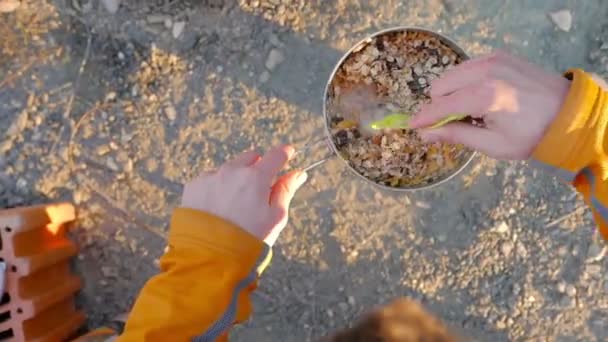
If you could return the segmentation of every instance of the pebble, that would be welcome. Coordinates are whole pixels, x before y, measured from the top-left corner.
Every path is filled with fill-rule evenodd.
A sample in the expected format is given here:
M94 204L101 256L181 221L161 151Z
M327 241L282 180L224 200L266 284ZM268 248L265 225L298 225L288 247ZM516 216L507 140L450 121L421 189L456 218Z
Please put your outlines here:
M166 19L170 19L167 15L155 14L151 14L146 17L146 21L151 24L164 24L166 20Z
M279 38L276 34L272 33L269 36L269 41L273 46L277 47L281 47L282 45L282 44Z
M109 102L115 101L117 97L117 93L113 91L111 91L105 96L105 100ZM120 60L120 52L118 56ZM123 57L124 59L124 56Z
M431 207L432 206L428 203L423 201L416 201L415 204L418 207L422 209L430 209Z
M272 71L273 70L279 65L284 62L285 58L284 53L277 49L272 49L269 54L267 59L265 65L267 69Z
M356 302L355 303L355 298L352 296L348 296L347 301L348 299L348 303L350 306L354 306Z
M119 167L115 160L111 157L108 157L106 160L106 165L110 170L115 172L119 171Z
M96 152L98 156L103 156L107 154L111 151L111 148L109 144L107 145L102 145L98 147L97 146Z
M167 118L171 121L175 121L177 117L177 112L174 106L172 105L167 105L165 108L165 114Z
M19 0L0 0L0 13L9 13L14 11L18 8L20 7L21 3Z
M526 258L528 255L527 249L525 247L520 241L517 245L517 252L518 256L523 257L521 258Z
M25 189L26 188L28 183L26 182L28 181L23 178L19 178L16 183L17 188L21 190Z
M502 220L496 228L496 232L500 233L501 234L505 234L509 232L510 231L510 227L508 226L506 222L503 221Z
M184 30L186 25L186 22L184 21L180 21L173 23L172 32L172 36L176 39L180 37Z
M596 243L594 242L589 246L587 254L587 258L597 258L602 252L602 248Z
M260 74L259 79L260 83L265 83L269 81L271 76L269 72L267 71L265 71Z
M101 0L101 2L106 10L110 13L113 14L115 14L118 10L120 6L121 0Z
M550 17L554 24L561 30L565 32L569 32L571 30L572 26L572 22L573 20L571 12L568 10L561 10L554 12L550 13Z
M564 282L562 281L557 284L557 291L562 294L564 294L566 291L567 284Z
M599 275L600 277L602 271L602 267L599 265L596 264L592 265L587 265L585 269L585 272L591 276L595 278L599 278Z
M505 241L501 246L501 251L504 256L510 256L514 248L514 244L510 241Z
M444 234L440 234L437 236L437 240L442 243L446 242L447 240L447 236Z
M577 292L577 290L572 284L566 286L566 294L571 297L572 297L576 296Z

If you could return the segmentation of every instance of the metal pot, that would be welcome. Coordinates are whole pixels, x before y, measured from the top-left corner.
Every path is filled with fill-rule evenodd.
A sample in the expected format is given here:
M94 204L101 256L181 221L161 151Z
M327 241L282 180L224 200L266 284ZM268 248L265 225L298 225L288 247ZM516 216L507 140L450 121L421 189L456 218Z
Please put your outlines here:
M475 156L475 152L471 151L465 162L457 169L432 183L416 186L396 188L377 183L369 179L362 175L353 168L348 161L341 156L337 147L331 136L330 122L331 122L328 111L328 104L330 87L335 76L338 71L347 58L353 53L359 51L365 46L373 41L374 38L385 34L400 32L421 32L427 34L436 38L449 47L465 61L470 58L454 41L443 35L423 28L402 26L387 29L377 32L362 40L356 44L339 60L330 76L325 88L323 106L323 113L325 124L325 137L309 144L297 153L306 151L324 142L329 150L329 154L303 169L306 171L316 167L337 155L346 165L353 174L377 187L388 190L398 192L407 192L432 188L450 180L468 166L468 165Z

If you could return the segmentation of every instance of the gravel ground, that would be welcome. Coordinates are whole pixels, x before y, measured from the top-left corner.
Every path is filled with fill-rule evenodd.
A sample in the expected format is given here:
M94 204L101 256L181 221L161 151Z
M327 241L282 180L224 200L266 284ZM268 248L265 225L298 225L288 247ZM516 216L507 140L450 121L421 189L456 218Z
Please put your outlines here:
M124 1L116 13L109 13L98 1L74 0L65 1L25 0L15 12L0 15L0 133L0 186L0 207L70 199L79 205L81 221L73 234L82 249L75 266L87 283L78 300L89 317L89 327L96 327L128 309L147 278L156 273L171 209L178 205L182 181L253 145L263 149L282 141L301 145L322 138L321 98L329 73L343 52L370 32L396 25L417 25L447 33L474 56L499 48L508 49L556 71L579 66L608 77L608 3L600 0L570 1L427 0L423 1L272 0ZM463 174L447 184L425 192L394 194L381 191L353 177L339 160L332 160L312 172L311 179L294 201L290 224L275 250L274 260L253 297L257 309L253 319L233 332L235 341L307 341L349 324L365 310L399 296L415 297L465 336L475 340L604 341L608 339L607 262L593 227L590 213L572 189L522 163L498 162L479 155ZM552 21L548 13L566 9L572 16L571 28L565 20ZM325 152L315 151L306 163Z

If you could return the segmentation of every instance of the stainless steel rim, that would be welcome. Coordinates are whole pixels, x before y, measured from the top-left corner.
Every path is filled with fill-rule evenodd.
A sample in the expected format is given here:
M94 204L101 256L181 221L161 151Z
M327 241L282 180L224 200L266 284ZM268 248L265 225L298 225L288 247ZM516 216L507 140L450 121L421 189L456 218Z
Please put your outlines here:
M350 164L350 163L341 156L337 147L332 139L330 127L330 120L327 108L328 97L331 84L337 72L347 58L352 54L371 42L375 37L394 32L420 32L428 34L435 37L452 49L464 60L471 58L451 39L439 33L422 28L405 26L400 26L379 31L358 42L339 60L330 76L325 88L323 103L323 112L326 136L333 153L337 155L355 175L379 188L395 192L409 192L429 189L442 184L450 180L463 171L471 162L477 153L472 151L470 157L463 163L461 167L445 177L433 183L424 185L404 188L396 188L377 183L369 179L358 172Z

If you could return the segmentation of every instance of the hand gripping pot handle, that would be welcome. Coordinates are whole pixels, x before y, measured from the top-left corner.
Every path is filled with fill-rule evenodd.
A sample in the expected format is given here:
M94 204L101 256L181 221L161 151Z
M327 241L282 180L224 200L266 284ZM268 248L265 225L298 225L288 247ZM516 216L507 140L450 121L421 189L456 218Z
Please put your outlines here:
M292 168L296 168L302 170L303 172L307 172L323 164L327 161L335 156L333 151L330 146L329 138L325 137L308 142L301 148L296 150L291 162ZM305 162L308 157L313 153L315 149L320 149L324 150L322 156L318 159L308 163Z

